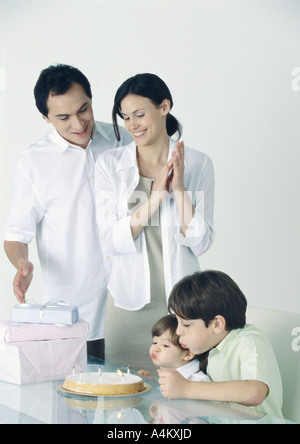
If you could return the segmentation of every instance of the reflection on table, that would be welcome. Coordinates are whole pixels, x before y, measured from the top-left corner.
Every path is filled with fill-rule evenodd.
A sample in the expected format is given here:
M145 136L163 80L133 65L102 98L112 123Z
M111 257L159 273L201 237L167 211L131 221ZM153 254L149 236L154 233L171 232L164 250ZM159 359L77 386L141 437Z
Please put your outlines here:
M131 396L115 397L97 397L68 393L62 389L62 381L57 381L19 386L0 381L0 422L5 424L9 423L14 424L36 424L40 423L57 424L109 424L113 425L124 424L222 424L238 423L243 424L287 424L291 422L233 403L214 402L191 400L167 400L161 395L158 383L153 378L144 380L152 389L144 393ZM118 367L124 372L128 371L126 367L121 367L92 358L89 359L88 370L97 372L100 365L103 372L116 371ZM131 369L132 373L136 373L136 369Z

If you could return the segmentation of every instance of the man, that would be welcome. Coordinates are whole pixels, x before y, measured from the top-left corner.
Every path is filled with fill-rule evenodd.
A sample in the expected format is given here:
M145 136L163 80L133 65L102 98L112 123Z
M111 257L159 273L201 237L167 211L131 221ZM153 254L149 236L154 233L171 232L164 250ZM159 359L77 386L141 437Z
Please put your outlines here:
M46 121L53 125L48 134L38 142L25 149L16 169L12 201L5 230L4 248L9 259L17 270L13 284L14 293L19 302L25 302L25 295L31 282L34 268L28 257L28 245L35 236L43 275L45 302L62 300L71 305L78 305L80 317L89 323L88 354L104 359L104 319L107 295L106 260L102 256L94 206L94 165L98 155L108 149L129 143L131 139L128 132L123 128L121 142L117 141L111 124L94 121L91 88L88 80L78 69L65 65L56 65L43 70L35 86L34 93L37 107Z

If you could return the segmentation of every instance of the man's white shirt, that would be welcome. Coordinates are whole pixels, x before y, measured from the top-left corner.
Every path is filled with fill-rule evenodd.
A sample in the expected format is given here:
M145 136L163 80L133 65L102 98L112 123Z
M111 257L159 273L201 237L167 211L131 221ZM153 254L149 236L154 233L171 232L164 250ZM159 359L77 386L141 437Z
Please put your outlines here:
M15 172L12 200L4 233L5 240L29 244L35 236L43 275L44 289L43 299L45 302L62 300L69 304L78 306L81 318L89 322L89 339L99 339L104 337L104 318L107 294L107 278L96 220L94 196L94 166L99 155L109 149L129 143L132 139L127 131L121 127L121 142L116 141L112 124L96 122L94 127L93 136L86 150L71 144L61 137L54 127L39 141L24 150Z

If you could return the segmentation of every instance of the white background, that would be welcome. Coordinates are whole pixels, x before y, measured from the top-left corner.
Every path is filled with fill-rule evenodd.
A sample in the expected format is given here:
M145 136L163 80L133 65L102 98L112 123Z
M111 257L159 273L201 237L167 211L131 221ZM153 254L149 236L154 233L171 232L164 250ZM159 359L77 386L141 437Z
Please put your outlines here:
M299 197L300 81L292 70L300 65L300 2L295 0L52 0L0 0L0 175L0 229L2 233L10 201L13 172L23 148L36 140L49 129L36 108L32 91L41 70L53 63L66 63L76 66L86 74L92 85L94 112L97 120L110 121L113 98L116 90L126 78L139 72L154 72L165 80L173 94L175 115L184 126L183 139L188 146L206 152L213 160L216 177L216 194L215 215L216 239L212 249L200 259L202 269L219 269L231 275L247 296L249 305L290 312L300 313L299 254ZM13 304L12 281L15 271L0 248L0 321L10 318ZM35 247L29 248L36 272L28 297L41 301L42 282Z

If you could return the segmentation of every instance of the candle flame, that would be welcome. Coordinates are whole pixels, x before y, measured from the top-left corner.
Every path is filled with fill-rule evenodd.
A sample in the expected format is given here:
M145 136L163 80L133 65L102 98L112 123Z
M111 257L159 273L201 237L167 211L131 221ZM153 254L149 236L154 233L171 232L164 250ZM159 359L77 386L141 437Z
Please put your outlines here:
M117 372L121 377L122 375L122 371L118 369Z

